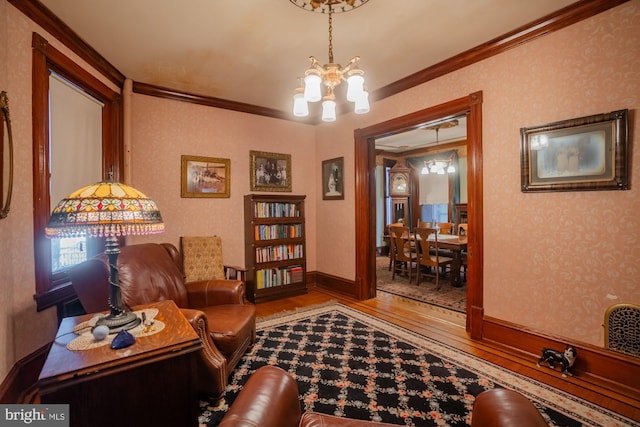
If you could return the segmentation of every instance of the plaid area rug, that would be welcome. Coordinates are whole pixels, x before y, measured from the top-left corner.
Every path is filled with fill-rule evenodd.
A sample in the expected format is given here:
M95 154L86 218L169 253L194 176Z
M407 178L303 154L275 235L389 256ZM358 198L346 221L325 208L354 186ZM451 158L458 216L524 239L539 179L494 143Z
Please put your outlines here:
M427 278L422 280L419 286L415 284L415 277L413 283L409 283L407 276L400 276L396 275L395 280L392 279L392 273L389 269L389 257L377 257L376 262L376 282L377 290L452 310L463 313L466 313L466 285L457 288L450 285L448 277L440 278L440 289L437 291L435 283Z
M634 425L632 421L580 399L437 342L340 304L300 311L259 322L256 343L232 374L223 400L215 408L205 399L201 400L200 426L216 427L250 375L263 365L277 365L288 371L297 380L302 409L358 419L372 420L407 426L466 426L470 424L471 410L476 396L484 390L496 387L507 387L521 392L534 402L551 426L623 426Z

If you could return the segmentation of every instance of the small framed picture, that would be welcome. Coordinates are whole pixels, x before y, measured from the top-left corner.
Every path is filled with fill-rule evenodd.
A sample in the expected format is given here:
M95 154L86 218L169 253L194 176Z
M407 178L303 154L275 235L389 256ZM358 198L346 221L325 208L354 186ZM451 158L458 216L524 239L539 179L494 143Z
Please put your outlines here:
M629 189L628 176L628 110L619 110L614 112L567 120L534 127L521 128L521 191L526 192L580 191L589 190L625 190Z
M335 159L326 160L322 162L322 188L323 200L344 200L344 184L343 180L344 176L344 157L334 158Z
M230 198L230 159L195 156L181 155L181 197L186 198Z
M250 151L250 191L259 191L292 192L291 175L291 155L256 151Z

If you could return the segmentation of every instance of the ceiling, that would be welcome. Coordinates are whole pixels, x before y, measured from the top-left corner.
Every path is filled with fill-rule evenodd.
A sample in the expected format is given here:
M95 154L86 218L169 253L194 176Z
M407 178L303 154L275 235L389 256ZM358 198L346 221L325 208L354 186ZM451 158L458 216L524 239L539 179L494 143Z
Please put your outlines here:
M302 76L309 64L308 57L314 55L323 63L328 61L328 14L306 11L289 0L81 0L41 0L41 2L123 74L134 81L190 93L290 112L297 77ZM333 48L335 61L344 65L354 56L359 55L368 90L372 92L567 6L576 0L546 0L524 1L502 0L370 0L354 10L333 15ZM311 114L318 114L320 105L310 105ZM295 0L306 5L306 0Z
M378 150L395 153L420 149L438 150L437 147L449 144L466 139L466 116L462 116L444 121L433 121L417 128L392 135L375 139L375 148ZM446 126L450 122L453 126Z

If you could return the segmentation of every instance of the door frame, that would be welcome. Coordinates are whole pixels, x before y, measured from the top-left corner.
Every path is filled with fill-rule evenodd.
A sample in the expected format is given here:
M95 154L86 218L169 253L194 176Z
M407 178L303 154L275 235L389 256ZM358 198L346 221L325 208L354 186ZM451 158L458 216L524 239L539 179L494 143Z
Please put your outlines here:
M376 267L375 220L376 216L375 139L414 129L427 122L440 119L452 118L463 114L467 115L467 142L468 217L469 228L468 241L467 304L467 315L466 328L472 339L482 339L483 303L483 199L482 130L482 91L457 99L354 131L355 147L355 198L356 274L355 287L356 297L362 300L376 297Z

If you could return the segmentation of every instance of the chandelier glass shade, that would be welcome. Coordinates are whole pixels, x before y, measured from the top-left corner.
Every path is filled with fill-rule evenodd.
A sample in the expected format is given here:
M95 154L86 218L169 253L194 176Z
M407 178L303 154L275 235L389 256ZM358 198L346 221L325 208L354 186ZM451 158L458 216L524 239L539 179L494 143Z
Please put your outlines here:
M424 161L424 165L420 173L424 175L429 174L438 174L442 175L446 173L455 173L456 170L453 164L451 156L448 160L434 159ZM449 120L430 126L425 127L426 130L435 130L436 134L436 139L435 144L438 145L439 141L439 130L457 126L459 122L455 120Z
M297 117L307 117L309 113L308 103L322 101L322 120L329 122L336 120L336 105L335 88L346 81L348 85L346 96L347 101L354 103L354 112L359 115L370 111L369 95L364 85L364 71L358 67L359 56L355 56L344 67L334 61L333 56L332 33L332 16L334 8L338 11L350 10L362 4L367 0L361 0L357 6L354 0L321 0L298 4L298 1L290 0L295 4L303 8L311 7L313 11L321 11L329 14L329 60L327 64L321 65L318 59L313 56L309 57L311 65L305 72L303 78L299 78L299 84L293 96L293 114Z
M429 174L438 174L453 173L455 172L455 168L452 163L451 159L446 160L442 160L432 159L434 160L425 161L422 169L420 173L424 175Z
M141 320L123 304L119 282L117 261L120 251L118 237L130 235L143 235L164 232L164 224L156 203L141 192L129 186L115 182L103 181L79 189L60 201L53 210L48 224L45 229L46 236L50 238L73 237L83 236L90 237L105 237L110 276L109 281L110 286L109 295L110 314L99 319L96 325L106 325L112 333L132 328L138 325Z

